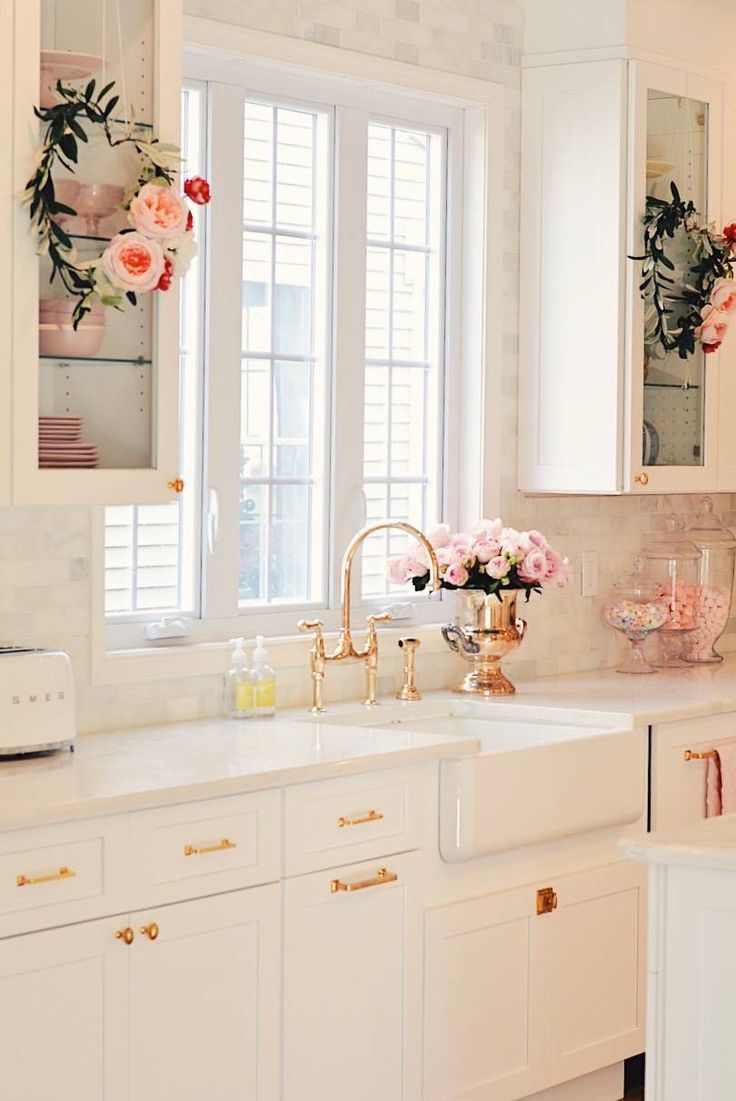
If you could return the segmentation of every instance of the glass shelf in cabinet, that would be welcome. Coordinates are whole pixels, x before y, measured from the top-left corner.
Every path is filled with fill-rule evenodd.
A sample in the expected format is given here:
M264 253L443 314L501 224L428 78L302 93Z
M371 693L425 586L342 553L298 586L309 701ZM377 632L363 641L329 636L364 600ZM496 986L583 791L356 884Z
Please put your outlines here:
M54 364L61 366L70 363L98 363L102 365L129 365L139 367L152 365L152 360L144 357L137 357L123 358L96 356L63 356L41 355L38 357L42 362Z

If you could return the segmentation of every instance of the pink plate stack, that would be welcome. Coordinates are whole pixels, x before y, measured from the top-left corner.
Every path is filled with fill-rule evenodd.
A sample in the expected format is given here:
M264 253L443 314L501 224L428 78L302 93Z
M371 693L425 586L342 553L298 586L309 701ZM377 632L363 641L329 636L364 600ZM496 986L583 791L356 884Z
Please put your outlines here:
M82 442L83 418L66 416L43 416L39 417L39 468L94 468L98 466L98 450L96 445Z

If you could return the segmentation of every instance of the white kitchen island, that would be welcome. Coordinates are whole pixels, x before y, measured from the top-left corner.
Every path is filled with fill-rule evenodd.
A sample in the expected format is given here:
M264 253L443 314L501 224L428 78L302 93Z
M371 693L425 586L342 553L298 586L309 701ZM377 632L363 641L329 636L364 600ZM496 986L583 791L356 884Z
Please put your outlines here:
M648 976L647 1101L731 1101L736 1095L736 852L736 815L730 815L638 838L623 845L625 856L650 864Z

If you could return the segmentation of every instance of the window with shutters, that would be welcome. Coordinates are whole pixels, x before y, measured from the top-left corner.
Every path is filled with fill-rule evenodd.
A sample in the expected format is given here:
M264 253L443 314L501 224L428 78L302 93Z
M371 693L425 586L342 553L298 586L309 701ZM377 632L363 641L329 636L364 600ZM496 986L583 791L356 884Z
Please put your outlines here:
M451 317L448 302L458 300L461 228L450 215L454 190L461 186L463 111L449 105L313 77L199 55L189 60L190 77L184 90L182 146L186 173L209 177L214 201L198 212L200 252L183 286L181 328L182 499L169 505L112 507L105 511L105 612L115 645L135 644L149 620L176 613L192 620L194 632L204 638L236 633L292 634L296 618L315 611L329 624L339 598L339 563L348 541L362 524L392 517L422 528L454 516L456 493L450 479L452 364L457 361L459 319ZM407 548L406 536L392 531L366 541L355 588L367 607L401 602L406 619L437 619L439 610L411 590L400 590L386 581L386 558Z

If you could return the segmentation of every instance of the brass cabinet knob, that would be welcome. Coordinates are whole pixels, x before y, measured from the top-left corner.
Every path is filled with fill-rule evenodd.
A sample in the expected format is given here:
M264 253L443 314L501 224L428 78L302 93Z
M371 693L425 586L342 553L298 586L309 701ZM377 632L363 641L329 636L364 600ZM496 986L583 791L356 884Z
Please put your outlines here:
M646 472L642 472L634 476L634 481L639 484L643 486L647 486L649 482L649 477Z
M177 493L182 493L185 487L184 480L178 477L172 480L167 483L167 488L176 492Z
M155 921L147 925L140 926L140 933L148 937L149 940L154 941L158 938L160 930L158 925Z
M116 939L122 940L125 944L129 946L133 943L135 935L134 930L130 927L125 927L125 928L117 930L115 934Z

